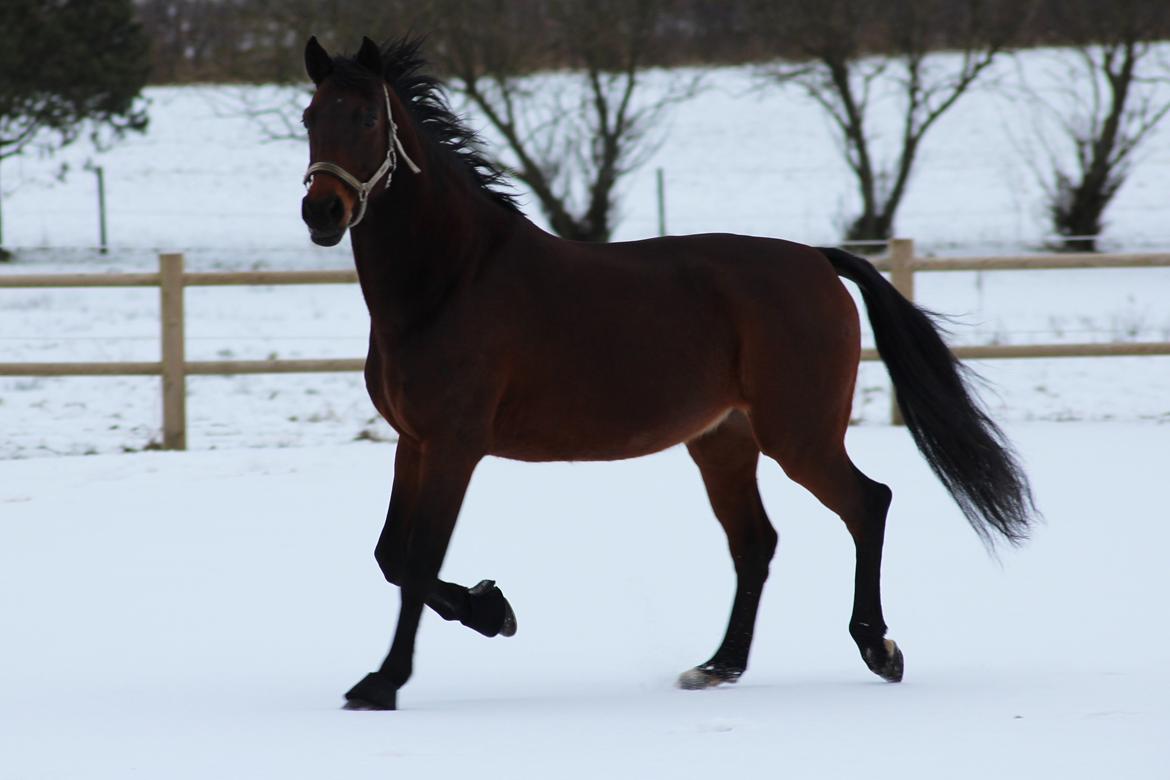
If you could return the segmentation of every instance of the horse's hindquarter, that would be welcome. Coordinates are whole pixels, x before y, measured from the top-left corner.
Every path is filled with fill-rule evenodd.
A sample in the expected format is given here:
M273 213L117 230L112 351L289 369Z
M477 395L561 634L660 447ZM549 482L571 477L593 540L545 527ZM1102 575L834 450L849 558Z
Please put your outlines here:
M535 256L500 269L485 300L506 318L507 327L489 329L499 341L488 349L506 352L504 382L492 424L491 453L526 460L613 459L647 454L690 439L718 422L732 409L746 409L752 366L743 366L744 350L770 352L769 361L785 360L786 342L807 340L824 322L802 327L791 319L807 319L808 279L830 279L838 294L845 294L831 269L819 277L802 273L799 261L776 256L786 243L733 236L699 236L610 245L552 244L560 252L545 257Z

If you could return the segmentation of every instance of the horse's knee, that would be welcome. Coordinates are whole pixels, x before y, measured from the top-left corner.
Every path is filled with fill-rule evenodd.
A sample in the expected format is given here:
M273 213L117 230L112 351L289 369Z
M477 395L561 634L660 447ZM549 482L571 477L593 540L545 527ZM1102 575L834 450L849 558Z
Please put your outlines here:
M397 547L387 544L379 543L375 548L374 557L384 577L390 584L398 586L402 584L404 577L403 557Z
M405 592L409 592L422 597L430 590L434 580L433 574L414 563L396 546L378 545L375 549L375 558L387 582L400 588Z

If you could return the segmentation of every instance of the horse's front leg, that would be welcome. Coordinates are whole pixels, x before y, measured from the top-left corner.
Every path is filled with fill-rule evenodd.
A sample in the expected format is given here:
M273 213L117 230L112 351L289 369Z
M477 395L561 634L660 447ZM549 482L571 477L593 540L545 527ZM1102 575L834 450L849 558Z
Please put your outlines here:
M386 523L373 553L390 585L401 585L406 563L406 541L411 533L411 507L419 487L420 450L417 443L403 439L398 443L398 453L394 461L394 487L390 497L390 509L386 514ZM516 634L516 616L493 580L482 580L479 585L468 587L436 579L435 585L427 595L426 602L444 620L458 621L486 636L510 636Z
M425 446L404 440L399 443L395 466L395 478L387 520L376 550L376 557L388 579L401 587L401 606L396 632L389 654L378 671L368 675L345 695L350 707L395 710L397 692L410 677L415 640L423 606L437 592L453 586L439 581L437 577L473 470L481 457L481 453L454 446Z
M494 580L483 580L471 588L437 579L424 603L445 620L457 621L487 637L503 636L510 637L516 633L517 625L513 610Z
M445 620L459 622L488 637L514 635L516 631L516 616L493 580L483 580L471 588L437 579L424 602ZM384 575L391 584L401 585L405 568L407 541L410 537L410 509L419 487L420 451L418 445L403 438L399 443L396 456L394 484L387 519L374 554Z

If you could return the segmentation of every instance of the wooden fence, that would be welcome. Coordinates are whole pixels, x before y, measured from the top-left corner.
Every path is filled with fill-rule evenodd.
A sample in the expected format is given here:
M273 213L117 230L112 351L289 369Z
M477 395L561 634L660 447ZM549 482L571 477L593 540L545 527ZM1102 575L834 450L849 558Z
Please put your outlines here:
M75 376L150 375L162 377L163 437L162 448L175 450L186 450L186 377L194 375L226 375L361 371L364 366L364 358L347 359L186 361L185 356L184 288L195 286L341 284L357 283L356 271L185 272L183 254L164 254L159 257L158 273L0 275L0 288L127 287L158 287L160 291L161 355L159 362L134 362L0 363L0 376Z
M184 313L184 288L194 286L339 284L357 283L355 271L185 272L182 254L162 254L157 273L105 274L52 274L20 275L0 274L0 288L129 287L158 287L160 291L161 350L160 361L140 362L0 363L0 376L93 376L140 375L161 376L163 399L163 449L186 449L186 376L362 371L364 358L340 359L186 361L185 356ZM887 256L873 261L880 270L888 272L895 287L913 301L916 272L1101 269L1170 267L1170 253L1069 255L1063 254L947 259L917 257L911 239L892 239ZM953 350L960 359L1044 358L1170 355L1170 342L1104 343L954 346ZM863 360L878 360L875 349L862 351ZM896 404L891 412L894 423L900 422Z

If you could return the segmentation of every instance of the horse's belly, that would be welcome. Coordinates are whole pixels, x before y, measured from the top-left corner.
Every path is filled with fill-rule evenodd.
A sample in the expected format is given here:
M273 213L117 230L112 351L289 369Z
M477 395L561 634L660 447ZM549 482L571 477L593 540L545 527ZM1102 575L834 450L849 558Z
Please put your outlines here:
M531 461L578 460L616 460L647 455L690 440L719 424L736 406L734 400L721 393L712 393L707 397L665 398L658 404L625 403L616 398L593 404L576 402L572 399L541 399L530 402L502 405L494 426L491 454L513 459Z
M534 462L557 461L613 461L649 455L690 440L716 426L732 412L730 407L710 416L702 423L649 430L634 431L611 437L586 436L576 437L532 437L503 435L496 438L489 454L509 459Z

